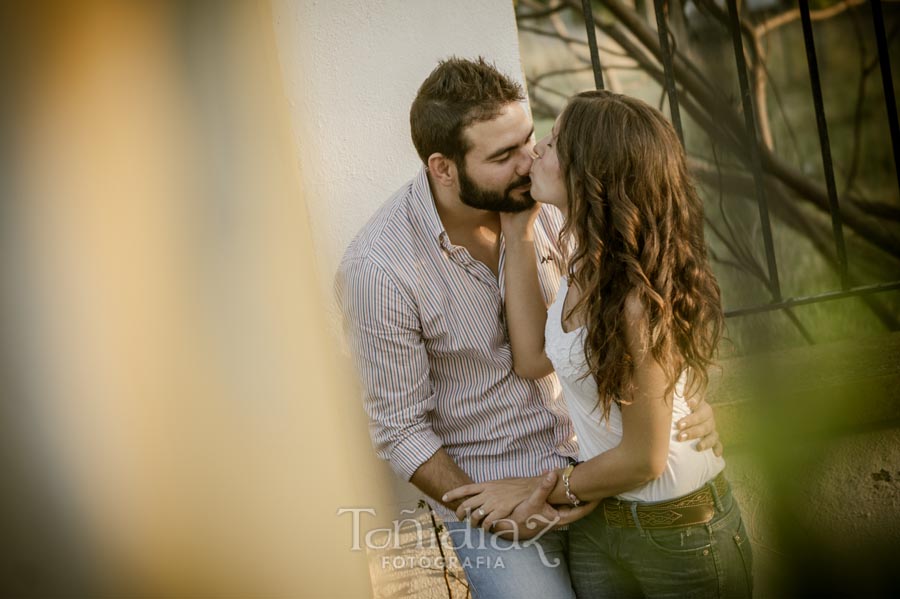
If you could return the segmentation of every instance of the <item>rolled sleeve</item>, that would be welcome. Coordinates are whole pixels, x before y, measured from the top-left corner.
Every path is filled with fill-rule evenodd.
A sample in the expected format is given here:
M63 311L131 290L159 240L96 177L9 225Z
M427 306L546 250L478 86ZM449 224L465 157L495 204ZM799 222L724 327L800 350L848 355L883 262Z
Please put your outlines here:
M379 457L388 461L397 474L409 480L417 469L440 448L443 444L430 427L429 412L434 408L434 396L429 374L429 360L422 338L417 311L383 269L365 258L342 262L335 281L336 294L342 311L344 328L364 390L364 406L369 417L372 442Z

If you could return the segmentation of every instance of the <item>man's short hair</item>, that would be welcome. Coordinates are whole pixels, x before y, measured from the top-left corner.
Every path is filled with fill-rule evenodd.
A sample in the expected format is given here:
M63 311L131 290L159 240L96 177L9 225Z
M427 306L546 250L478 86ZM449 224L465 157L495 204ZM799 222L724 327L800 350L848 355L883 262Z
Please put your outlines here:
M503 108L510 103L525 100L525 95L520 84L499 71L482 57L472 60L451 57L440 62L420 86L410 111L410 124L413 143L422 161L427 164L428 157L434 153L440 153L460 165L470 147L463 135L464 129L473 123L490 120L499 115Z

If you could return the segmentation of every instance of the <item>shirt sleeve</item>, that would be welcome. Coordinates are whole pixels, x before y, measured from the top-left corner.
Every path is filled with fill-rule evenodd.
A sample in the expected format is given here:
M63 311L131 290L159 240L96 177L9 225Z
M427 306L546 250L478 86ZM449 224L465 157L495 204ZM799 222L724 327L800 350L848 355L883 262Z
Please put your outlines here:
M429 374L429 361L422 337L418 314L384 270L366 259L354 259L342 264L337 274L335 288L343 317L343 326L364 390L364 406L369 417L372 442L379 457L388 461L397 474L409 480L417 469L443 445L432 429L428 415L434 406L434 396Z

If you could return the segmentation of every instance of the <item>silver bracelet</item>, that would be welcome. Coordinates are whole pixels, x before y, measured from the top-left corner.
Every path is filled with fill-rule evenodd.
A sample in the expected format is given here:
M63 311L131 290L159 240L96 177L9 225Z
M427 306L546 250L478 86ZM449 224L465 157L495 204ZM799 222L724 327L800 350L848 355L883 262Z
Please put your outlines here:
M581 500L570 490L570 476L575 467L575 464L570 464L564 471L562 477L566 496L570 502L575 508L582 504Z

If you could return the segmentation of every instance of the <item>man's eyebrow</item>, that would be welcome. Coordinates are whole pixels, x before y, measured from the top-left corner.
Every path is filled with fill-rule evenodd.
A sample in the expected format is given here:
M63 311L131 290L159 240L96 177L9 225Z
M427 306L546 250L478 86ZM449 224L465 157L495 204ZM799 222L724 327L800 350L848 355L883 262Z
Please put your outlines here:
M533 125L532 127L522 143L523 144L516 144L502 148L494 152L485 159L488 160L492 160L508 152L510 152L516 149L521 145L528 142L529 139L531 138L535 131Z

